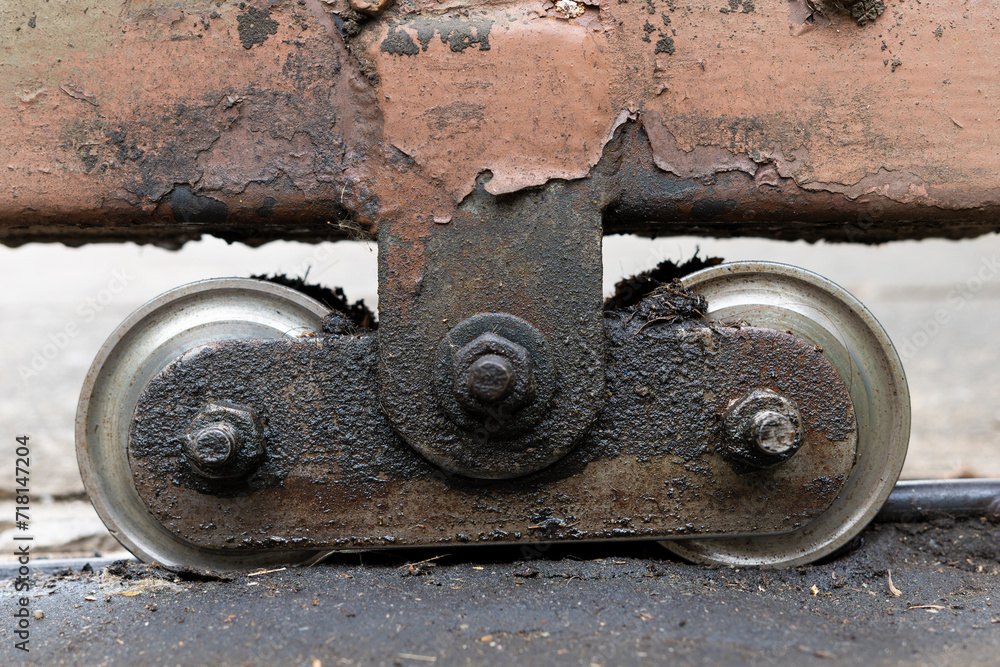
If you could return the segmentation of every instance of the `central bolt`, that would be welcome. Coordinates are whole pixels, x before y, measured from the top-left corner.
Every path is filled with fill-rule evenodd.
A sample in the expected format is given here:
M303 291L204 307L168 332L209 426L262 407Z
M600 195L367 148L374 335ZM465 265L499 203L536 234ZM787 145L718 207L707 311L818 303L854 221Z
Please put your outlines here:
M797 446L799 435L798 430L789 417L774 410L762 410L754 414L750 429L750 438L758 450L767 455L777 456L785 454Z
M470 394L478 400L484 403L495 403L501 401L509 395L513 386L514 370L508 359L495 354L488 354L477 358L469 368L467 376L467 386Z
M224 467L233 457L237 450L238 438L236 431L232 426L226 423L216 423L202 428L192 439L190 447L190 453L197 465L205 469L215 470Z
M454 398L465 414L472 414L496 420L502 414L506 423L511 423L516 413L532 403L537 398L531 356L525 347L495 333L484 332L454 352L449 351L451 371L450 383Z

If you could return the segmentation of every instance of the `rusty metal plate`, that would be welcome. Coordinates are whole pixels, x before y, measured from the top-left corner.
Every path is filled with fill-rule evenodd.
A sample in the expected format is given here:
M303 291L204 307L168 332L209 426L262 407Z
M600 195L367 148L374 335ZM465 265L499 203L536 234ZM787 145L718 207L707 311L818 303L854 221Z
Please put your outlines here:
M604 402L604 327L602 315L602 235L600 213L589 189L579 184L552 184L534 191L498 198L479 188L450 219L435 218L429 210L414 219L383 221L379 228L379 364L381 405L396 431L429 460L454 473L487 478L519 476L540 469L562 457L595 420ZM527 358L521 375L533 374L528 387L538 389L527 403L488 413L486 419L462 420L460 409L441 397L451 395L454 357L482 333L517 341ZM515 433L510 427L513 422L522 422Z
M829 507L854 465L856 433L850 398L838 375L819 351L787 334L773 330L708 326L688 321L615 312L607 319L607 407L596 424L571 453L543 471L517 479L486 481L445 474L398 439L377 405L377 337L320 336L289 341L230 341L208 345L175 361L149 384L136 409L128 453L137 490L152 514L164 527L196 548L235 551L667 537L784 533L803 525ZM739 472L722 456L720 418L731 402L756 389L770 389L796 402L803 422L803 446L789 460L772 468ZM207 479L192 473L183 456L184 431L206 403L222 400L250 407L263 425L267 459L252 475L236 482Z
M0 240L10 246L37 240L69 242L131 240L175 244L208 233L254 244L277 238L316 240L373 234L379 220L414 221L416 213L452 217L481 174L490 172L489 193L511 193L557 180L586 179L597 189L606 232L689 233L867 241L934 236L961 237L996 230L1000 212L1000 85L989 53L999 25L995 4L984 0L893 4L883 13L839 13L830 0L720 0L680 3L669 0L540 3L534 0L401 0L392 5L354 0L367 14L352 10L346 0L251 0L239 3L190 0L92 0L84 6L35 0L4 0L0 12ZM861 0L868 11L882 0Z

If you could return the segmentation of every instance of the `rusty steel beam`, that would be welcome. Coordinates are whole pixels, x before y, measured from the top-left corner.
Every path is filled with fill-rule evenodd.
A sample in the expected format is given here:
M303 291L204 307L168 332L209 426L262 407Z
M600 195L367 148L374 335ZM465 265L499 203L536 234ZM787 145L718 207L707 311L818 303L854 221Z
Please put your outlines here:
M592 190L605 233L740 235L866 241L935 236L966 237L997 229L1000 218L1000 86L990 49L997 42L998 9L986 0L901 1L754 0L542 2L526 0L398 0L393 4L340 0L92 0L86 3L5 0L0 9L0 240L9 246L34 241L132 240L174 245L206 233L255 244L278 238L313 240L375 236L377 224L406 225L413 237L435 234L434 220L450 220L478 185L495 197L559 181L582 181Z

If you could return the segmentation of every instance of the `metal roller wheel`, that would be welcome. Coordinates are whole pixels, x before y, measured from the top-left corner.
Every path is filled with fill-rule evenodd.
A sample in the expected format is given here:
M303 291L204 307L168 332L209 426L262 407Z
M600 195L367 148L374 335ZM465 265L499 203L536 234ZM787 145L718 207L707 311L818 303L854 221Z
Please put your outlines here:
M260 280L236 278L204 280L177 288L150 301L124 321L103 345L85 379L76 419L77 455L84 483L94 506L106 526L121 544L143 561L212 570L229 570L303 559L305 552L232 553L197 548L168 531L151 515L135 490L127 453L129 429L139 397L151 379L171 361L199 345L219 340L294 337L320 329L320 319L330 311L325 305L290 288Z
M825 278L793 266L764 262L734 262L699 271L683 279L684 286L705 297L709 305L708 319L719 322L743 322L755 326L791 331L794 335L818 347L839 373L850 393L858 425L857 459L846 485L826 512L794 533L772 536L665 541L661 543L669 550L690 561L723 565L788 567L813 562L836 551L858 534L873 518L888 497L900 473L906 453L910 426L909 394L901 362L886 333L869 311L852 295Z

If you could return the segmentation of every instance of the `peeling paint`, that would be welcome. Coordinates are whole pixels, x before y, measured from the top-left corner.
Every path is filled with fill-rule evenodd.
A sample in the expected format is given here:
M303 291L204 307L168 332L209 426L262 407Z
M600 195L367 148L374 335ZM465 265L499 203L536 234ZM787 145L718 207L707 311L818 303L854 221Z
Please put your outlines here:
M772 163L767 163L759 166L754 174L754 183L759 188L767 186L777 187L780 183L780 177L776 168Z
M648 112L642 115L643 126L650 141L656 166L663 170L684 178L705 178L720 172L731 171L741 171L751 174L756 174L759 165L745 155L741 155L720 147L699 145L683 150L675 138L664 126L658 114L654 112Z
M556 21L534 20L523 14L503 21L499 15L475 19L476 31L454 36L455 18L426 16L417 23L391 27L368 48L378 72L380 101L386 120L386 138L444 184L456 204L472 191L478 174L487 170L494 175L485 188L492 194L512 192L557 178L582 178L599 161L605 138L617 115L608 95L608 67L598 41L582 26ZM411 60L386 47L386 38L400 30L416 31L421 53ZM473 43L470 37L489 37L490 49L462 50Z

